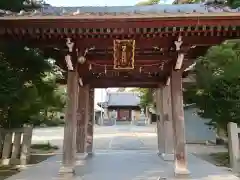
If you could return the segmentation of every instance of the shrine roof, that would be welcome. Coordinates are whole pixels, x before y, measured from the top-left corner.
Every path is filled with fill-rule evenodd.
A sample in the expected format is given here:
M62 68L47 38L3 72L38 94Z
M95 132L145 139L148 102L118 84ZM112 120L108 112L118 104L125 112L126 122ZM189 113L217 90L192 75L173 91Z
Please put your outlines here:
M109 93L107 99L108 97L107 101L107 105L110 106L139 106L140 102L140 98L139 97L136 93L132 92L111 92L113 93Z
M56 7L48 5L43 7L38 11L30 12L26 12L22 11L18 13L14 13L9 11L0 10L0 19L11 18L24 18L28 19L35 18L64 18L62 17L73 18L75 17L80 18L92 18L90 17L97 18L95 17L104 18L112 18L123 17L127 18L137 17L161 17L161 16L165 17L174 16L172 17L180 16L184 16L188 17L195 16L223 16L240 15L240 8L235 9L231 9L230 7L218 5L192 4L180 4L166 5L158 4L160 5L138 6L107 6L103 7L99 6L97 7L91 6L87 7Z

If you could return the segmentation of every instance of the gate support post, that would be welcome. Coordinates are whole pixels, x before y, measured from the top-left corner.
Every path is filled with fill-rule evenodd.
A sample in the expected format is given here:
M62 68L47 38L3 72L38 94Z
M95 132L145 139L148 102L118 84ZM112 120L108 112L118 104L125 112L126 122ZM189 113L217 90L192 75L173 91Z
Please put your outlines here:
M92 87L89 92L89 114L88 112L89 116L87 132L87 153L90 155L94 154L93 153L93 140L94 124L95 124L94 119L94 90Z
M173 124L174 144L175 165L175 176L185 176L189 174L190 172L188 171L187 164L186 144L185 131L184 111L183 106L182 82L182 73L180 70L176 70L172 69L171 76L171 91L172 111Z
M68 71L67 88L67 94L68 98L67 103L67 108L65 118L64 136L63 145L63 153L62 166L59 173L63 174L68 173L74 173L75 160L76 148L76 120L77 104L78 84L78 72L76 67L76 70L72 71Z
M85 158L87 154L86 148L87 142L86 144L87 138L87 133L89 114L89 86L87 85L84 86L79 88L78 104L78 108L77 129L76 141L77 149L77 153L80 153L81 158Z
M174 159L174 155L173 132L172 119L172 115L171 96L171 84L162 87L162 89L161 93L162 93L161 97L162 97L161 101L162 107L162 123L163 127L162 130L163 130L162 134L164 135L163 142L163 149L162 158L166 161L173 161Z
M235 173L239 173L239 139L238 135L239 133L239 129L237 124L232 122L229 122L227 126L228 130L228 141L229 151L230 163L230 167L231 167L233 172Z
M163 148L164 144L163 141L164 137L163 130L163 126L161 120L162 120L161 109L162 108L161 105L161 99L162 99L161 95L162 95L161 91L162 91L161 87L160 87L156 89L156 108L157 120L156 118L157 126L157 135L158 151L158 155L161 155L163 152Z

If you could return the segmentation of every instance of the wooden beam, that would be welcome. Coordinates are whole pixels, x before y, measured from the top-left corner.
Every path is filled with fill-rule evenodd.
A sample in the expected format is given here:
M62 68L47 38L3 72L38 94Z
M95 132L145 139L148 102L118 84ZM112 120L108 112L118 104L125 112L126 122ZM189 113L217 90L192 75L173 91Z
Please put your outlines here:
M65 39L61 37L63 35L61 35L54 37L55 36L49 37L47 36L43 38L43 37L36 36L38 37L30 37L26 34L21 36L21 38L16 35L5 35L0 37L6 40L18 40L26 43L33 46L44 47L50 44L55 45L55 47L64 47L65 42L64 41ZM174 47L174 42L177 38L174 36L160 37L158 34L157 36L153 38L141 37L134 36L127 39L135 39L136 43L136 48L145 49L153 48L154 47L163 48L167 48ZM183 46L210 46L219 44L226 40L235 38L237 37L225 36L184 36L183 39L184 41ZM110 37L106 38L79 38L77 35L74 39L76 43L75 46L80 49L82 49L94 47L98 49L113 47L113 40L117 38Z
M170 63L165 65L163 70L161 70L158 66L154 67L151 66L147 67L143 67L141 70L141 74L140 71L139 67L137 67L129 73L129 71L117 71L112 69L112 67L107 67L107 71L106 75L104 71L104 66L100 66L96 67L92 66L92 68L89 72L89 68L85 68L84 76L82 78L83 84L89 84L93 83L90 81L100 81L97 84L98 87L102 86L98 84L102 83L105 85L102 87L107 87L106 82L103 81L114 82L112 83L114 84L109 86L115 87L115 81L140 81L138 82L145 81L149 81L149 74L143 72L149 72L154 73L152 72L158 73L159 76L155 77L153 77L154 81L160 81L165 85L169 83L171 81L168 81L169 71L171 70L172 64ZM181 71L182 72L194 62L194 60L185 60L182 68ZM59 85L60 84L66 84L66 79L62 79L58 80ZM126 75L124 75L126 72L128 77L123 77ZM98 77L99 72L100 73L101 73L100 77ZM186 76L186 73L183 73L183 76ZM122 85L120 86L124 87L126 86ZM158 77L161 76L161 78Z
M141 63L145 62L148 63L148 61L157 61L169 59L175 55L177 54L175 53L167 53L165 54L153 54L143 55L145 54L139 55L135 55L134 58L136 63ZM100 63L102 62L107 64L112 63L113 65L113 54L101 54L103 55L92 54L87 56L87 60L90 61L94 62L96 61Z
M185 59L194 59L201 55L204 55L207 50L210 47L208 46L197 46L194 48L189 47L191 46L184 47L186 48L181 48L181 51L177 52L173 50L174 51L169 51L169 50L161 52L160 51L156 52L152 51L147 53L135 53L135 63L144 63L150 63L148 64L154 63L165 60L170 60L174 57L178 55L178 53L184 53L185 55ZM98 63L102 63L100 62L107 64L112 63L113 65L113 52L105 52L103 49L101 54L99 54L94 52L94 51L87 55L87 60L93 62ZM143 51L144 51L144 49L140 49Z
M139 59L140 58L135 58L135 63L133 64L141 66L142 65L149 65L161 63L164 59L164 61L169 60L170 60L170 57L168 56L163 56L159 55L155 57L154 58L150 56L149 55L146 59L144 56ZM90 59L90 57L87 62L89 64L95 65L93 64L99 65L97 64L102 65L114 65L113 58L113 56L108 58L107 59L107 55L106 57L99 57L94 59Z
M136 44L136 48L145 49L156 47L163 48L173 47L175 39L177 38L175 36L161 37L157 36L154 38L143 38L133 37L133 39L135 39ZM182 46L194 46L192 45L199 46L209 46L219 44L224 41L228 39L228 37L214 36L186 36L188 37L183 37L184 42ZM90 39L80 39L76 41L76 46L79 47L93 47L93 45L96 49L100 49L104 47L112 47L113 45L113 40L116 38L109 38L103 39L105 38L97 39L92 38Z
M82 76L87 72L89 68L89 64L91 64L93 69L97 71L97 72L101 72L105 68L104 65L112 65L113 67L113 59L112 61L113 56L102 56L94 57L96 56L91 57L87 57L87 63L86 63L82 65L79 64L79 72ZM168 56L167 54L163 55L154 55L150 56L150 55L146 56L144 55L139 58L140 57L135 57L135 66L149 66L156 65L164 61L168 61L172 60L172 58L176 56L176 52L171 52ZM52 48L44 48L43 51L46 57L51 57L56 59L57 61L56 62L62 69L66 69L66 63L63 63L65 62L58 60L64 58L64 53L60 50L58 51ZM197 46L199 47L191 48L185 56L185 60L184 62L185 64L186 59L194 59L200 56L205 54L209 47L207 46ZM107 69L112 69L112 67L107 67ZM145 68L149 70L149 67ZM157 70L154 67L154 71Z
M140 70L142 74L149 73L163 73L167 72L169 68L165 68L169 66L167 63L163 68L159 65L143 66L135 66L134 70L131 70L132 74L137 74L141 77ZM105 67L103 66L94 66L93 64L92 69L89 73L90 74L99 74L97 73L105 74ZM131 72L128 70L117 71L113 69L113 66L107 66L106 69L107 70L106 75L111 74L117 73L116 74L119 72L119 73L124 72Z
M142 15L137 14L125 15L111 15L101 16L96 13L95 15L83 14L77 17L75 16L38 16L34 17L28 16L17 17L13 16L1 17L0 20L0 27L7 27L5 28L14 27L20 27L24 28L29 27L33 27L40 28L44 27L53 28L108 28L112 27L117 28L123 28L126 30L123 32L114 32L117 33L133 33L129 29L129 27L136 28L154 28L159 27L159 23L162 27L195 26L207 25L214 26L223 26L240 25L240 16L228 16L230 15L222 16L212 16L207 18L203 14L202 18L199 14L192 13L187 16L182 15L178 16L178 15L162 17L149 17ZM109 32L105 32L106 34Z
M125 82L155 82L153 83L161 81L163 77L154 76L150 77L151 76L143 75L139 74L139 76L136 74L124 75L124 74L121 76L122 75L118 76L114 76L110 77L108 76L96 77L94 76L88 79L87 78L87 83L93 83L101 81L112 82L112 81Z
M144 88L156 88L159 86L156 84L148 84L142 83L144 84L134 83L114 83L116 84L110 83L112 84L104 83L97 83L93 84L90 84L90 87L93 88L112 88L127 87L131 87L135 88L133 87Z
M159 83L161 80L155 81L157 80L147 80L149 81L137 80L139 81L135 80L135 81L128 79L120 81L116 78L111 78L113 79L108 78L110 79L105 79L93 81L89 83L92 88L103 88L110 87L134 87L151 88L156 88Z

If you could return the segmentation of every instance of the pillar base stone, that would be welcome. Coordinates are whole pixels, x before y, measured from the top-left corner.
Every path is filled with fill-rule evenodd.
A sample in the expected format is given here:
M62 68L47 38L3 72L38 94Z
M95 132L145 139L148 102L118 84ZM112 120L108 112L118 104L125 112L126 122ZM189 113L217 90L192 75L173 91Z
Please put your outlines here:
M94 152L88 152L88 156L90 157L94 156Z
M89 153L84 152L86 153L78 153L76 154L77 160L83 160L87 158L88 154Z
M174 173L175 177L180 178L189 178L190 176L190 171L188 169L184 168L175 168Z
M160 158L162 156L162 152L158 151L160 152L157 152L157 154Z
M164 161L174 161L174 154L172 154L162 153L161 156Z
M61 175L68 174L73 174L74 176L75 172L74 167L70 167L62 166L59 171L60 176Z

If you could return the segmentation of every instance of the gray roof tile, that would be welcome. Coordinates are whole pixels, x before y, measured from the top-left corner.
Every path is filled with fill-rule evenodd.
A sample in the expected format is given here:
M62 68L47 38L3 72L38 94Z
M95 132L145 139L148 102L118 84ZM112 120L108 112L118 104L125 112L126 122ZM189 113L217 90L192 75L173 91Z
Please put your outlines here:
M140 98L136 93L130 92L116 92L114 93L109 93L108 96L107 103L108 101L108 106L139 106L140 102Z
M103 7L56 7L48 6L42 9L43 14L60 14L64 11L69 13L73 13L78 11L82 13L139 13L180 13L178 12L185 13L190 13L194 12L201 13L207 13L214 9L216 13L217 12L223 12L223 8L225 8L224 11L231 12L233 11L231 10L233 9L224 7L218 6L199 4L185 4L169 5L157 4L159 5L139 6L119 6L107 7L109 6ZM239 9L234 10L239 12Z
M0 16L10 16L15 15L20 16L27 15L34 16L39 15L39 13L43 16L49 16L47 15L54 16L71 15L92 14L101 15L108 14L112 14L116 15L121 14L154 14L171 13L169 14L180 13L186 14L195 13L203 13L201 14L209 13L213 13L232 12L232 13L236 12L240 12L240 9L232 9L228 7L224 6L213 5L197 4L179 4L169 5L157 4L159 5L139 6L113 6L99 7L101 6L96 7L92 6L86 7L56 7L48 5L43 7L38 14L36 11L32 12L10 13L7 11L0 10Z

